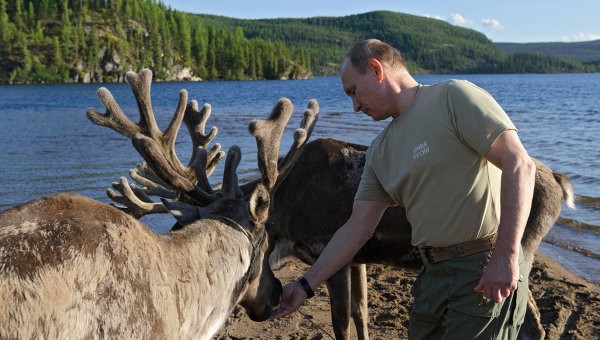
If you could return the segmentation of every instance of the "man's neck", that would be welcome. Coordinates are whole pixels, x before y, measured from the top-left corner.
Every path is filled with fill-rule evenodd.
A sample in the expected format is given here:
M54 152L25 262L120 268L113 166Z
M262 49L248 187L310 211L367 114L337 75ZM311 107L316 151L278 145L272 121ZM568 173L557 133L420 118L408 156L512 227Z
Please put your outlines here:
M410 108L414 101L418 92L419 88L419 83L415 80L408 74L408 77L404 76L399 86L399 90L397 93L397 114L391 115L396 119Z

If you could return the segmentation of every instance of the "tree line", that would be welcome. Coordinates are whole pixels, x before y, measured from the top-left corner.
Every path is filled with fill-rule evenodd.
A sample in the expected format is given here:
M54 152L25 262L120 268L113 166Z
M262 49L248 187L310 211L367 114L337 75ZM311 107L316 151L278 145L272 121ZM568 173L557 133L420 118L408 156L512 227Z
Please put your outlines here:
M211 80L306 78L315 75L336 74L343 56L357 41L372 37L387 41L401 51L412 73L507 73L600 72L600 62L587 62L536 53L521 53L505 54L480 32L451 25L440 20L384 11L379 11L342 17L317 17L302 19L267 19L253 20L191 14L173 10L157 0L0 0L0 83L55 82L102 82L121 81L125 71L151 68L158 80L170 80L188 76Z
M377 38L385 41L399 49L412 73L514 73L583 72L599 72L598 62L584 62L566 57L552 56L534 52L506 54L483 34L474 30L455 26L441 20L385 11L376 11L340 17L317 17L298 19L266 19L254 20L227 18L209 15L200 15L204 21L220 27L231 26L242 27L246 36L284 41L286 45L303 48L309 52L312 63L311 67L317 75L336 72L339 63L345 54L357 41L369 38Z
M157 79L168 79L176 71L186 68L194 75L203 79L268 79L310 77L310 56L305 50L288 48L282 41L257 38L246 38L241 28L220 28L206 24L199 18L165 7L161 1L152 0L0 0L0 82L9 83L41 82L106 81L120 81L124 71L147 67L152 69Z

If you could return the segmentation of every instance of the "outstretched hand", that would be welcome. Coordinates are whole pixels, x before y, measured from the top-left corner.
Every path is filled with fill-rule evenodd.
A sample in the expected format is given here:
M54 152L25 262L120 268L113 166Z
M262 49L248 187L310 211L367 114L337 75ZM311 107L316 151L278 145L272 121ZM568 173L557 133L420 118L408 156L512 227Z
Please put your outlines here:
M275 319L283 317L297 310L304 302L307 298L307 294L302 288L298 281L294 281L286 284L283 289L280 299L280 307L271 314L270 319Z

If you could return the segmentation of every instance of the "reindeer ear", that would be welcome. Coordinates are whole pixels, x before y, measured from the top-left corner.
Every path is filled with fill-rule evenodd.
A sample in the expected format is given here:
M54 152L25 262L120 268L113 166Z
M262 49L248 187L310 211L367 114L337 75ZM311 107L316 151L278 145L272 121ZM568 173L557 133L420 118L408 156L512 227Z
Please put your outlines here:
M251 194L248 204L249 204L249 210L252 217L255 221L259 223L263 223L267 221L268 216L270 201L270 196L268 191L263 184L258 184Z
M160 198L163 204L175 218L179 223L183 225L187 225L192 223L200 219L202 215L201 209L197 206L192 205L180 202L171 202L163 198Z

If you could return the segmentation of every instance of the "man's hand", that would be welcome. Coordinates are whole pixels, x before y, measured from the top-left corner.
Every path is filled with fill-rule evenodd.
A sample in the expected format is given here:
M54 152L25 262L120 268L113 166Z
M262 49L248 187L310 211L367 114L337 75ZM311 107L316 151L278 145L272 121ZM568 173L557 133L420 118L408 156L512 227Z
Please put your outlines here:
M304 302L308 298L306 293L298 281L294 281L286 284L283 289L280 299L280 307L271 314L270 319L275 319L283 317L297 310Z
M498 303L516 289L519 276L518 256L520 244L530 211L535 181L536 166L525 150L515 130L507 130L498 137L486 155L486 159L502 170L501 185L501 216L498 228L498 236L492 257L474 291L483 293L484 298L490 299Z
M353 204L353 211L348 221L338 229L322 252L317 260L307 272L303 275L314 289L345 265L349 263L357 252L371 236L384 213L390 203L386 201L367 201L355 200ZM279 318L287 315L297 310L308 297L306 292L298 281L294 281L285 285L280 299L280 308L272 313L271 319Z
M507 257L498 255L495 252L490 261L486 267L478 284L474 289L477 292L483 294L484 298L492 300L497 303L501 303L503 298L508 297L512 291L516 290L519 276L518 256L511 256Z

